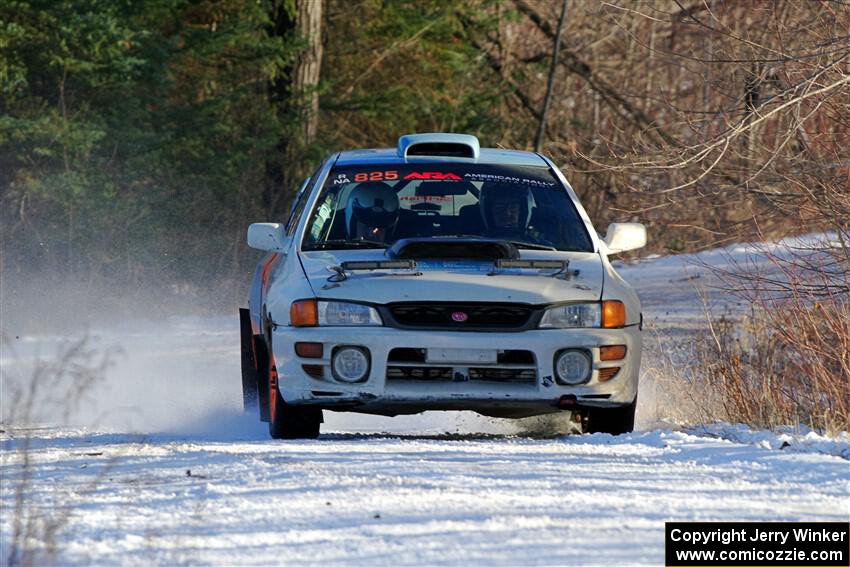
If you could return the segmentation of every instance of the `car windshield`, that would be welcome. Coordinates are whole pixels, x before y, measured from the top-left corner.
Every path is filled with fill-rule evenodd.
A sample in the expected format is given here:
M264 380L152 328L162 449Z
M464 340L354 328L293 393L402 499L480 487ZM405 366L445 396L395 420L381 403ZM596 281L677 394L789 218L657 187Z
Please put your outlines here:
M424 163L412 164L337 167L330 172L309 220L302 245L303 250L370 248L388 247L399 239L421 237L477 237L507 240L522 248L554 249L568 251L593 251L592 244L586 229L565 189L548 168L538 167L473 164Z

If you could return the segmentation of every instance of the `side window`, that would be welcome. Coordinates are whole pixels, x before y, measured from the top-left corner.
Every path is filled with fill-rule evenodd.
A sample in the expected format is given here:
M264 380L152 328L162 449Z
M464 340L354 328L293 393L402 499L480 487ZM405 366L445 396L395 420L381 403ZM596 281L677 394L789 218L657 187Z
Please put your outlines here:
M293 202L289 217L286 224L286 232L288 236L292 236L297 226L297 222L306 202L306 192L305 190L310 181L311 177L308 177L301 185L299 190Z
M311 191L308 190L311 181L317 179L318 175L325 163L326 162L322 162L310 177L304 180L300 186L299 191L293 203L289 218L286 225L286 232L287 236L293 236L297 228L300 217L307 202L308 202Z
M341 190L335 189L327 192L324 199L316 208L307 236L307 242L314 242L327 238L334 224L335 218L344 219L344 212L338 215L337 204L336 200L341 192Z

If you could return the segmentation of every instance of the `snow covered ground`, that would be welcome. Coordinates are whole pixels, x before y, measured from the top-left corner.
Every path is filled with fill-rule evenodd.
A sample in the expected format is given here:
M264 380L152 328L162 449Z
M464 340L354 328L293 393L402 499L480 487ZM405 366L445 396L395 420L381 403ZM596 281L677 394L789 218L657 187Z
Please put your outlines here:
M392 564L663 564L663 522L671 520L850 520L850 435L828 438L809 431L754 432L740 425L718 424L686 429L659 422L640 407L638 432L623 436L528 436L541 426L486 418L467 413L440 413L393 418L327 413L322 437L318 441L272 442L262 425L241 416L236 318L228 316L141 322L91 330L89 345L114 358L103 382L87 393L78 409L58 424L55 412L35 416L47 425L25 429L6 422L0 435L0 545L4 562L12 545L17 489L23 486L27 512L44 521L59 519L56 547L62 564L271 564L275 563ZM621 273L639 288L650 329L648 340L665 341L697 332L702 308L693 284L711 286L707 272L686 256L650 259L622 268ZM29 373L36 354L46 360L64 341L63 337L19 336L3 347L0 406L7 417L14 387ZM739 299L707 288L705 301L714 308L743 309ZM701 255L711 263L735 261L754 249L738 248Z
M71 508L73 516L61 542L63 563L94 564L318 564L647 564L663 563L663 521L674 520L848 520L848 460L815 453L794 453L679 432L651 431L616 437L601 434L545 440L508 437L329 433L318 441L281 443L262 440L260 434L242 439L215 440L189 436L101 434L78 430L33 431L34 481L28 499L52 515L57 502ZM12 500L11 488L20 473L13 440L4 442L4 509Z

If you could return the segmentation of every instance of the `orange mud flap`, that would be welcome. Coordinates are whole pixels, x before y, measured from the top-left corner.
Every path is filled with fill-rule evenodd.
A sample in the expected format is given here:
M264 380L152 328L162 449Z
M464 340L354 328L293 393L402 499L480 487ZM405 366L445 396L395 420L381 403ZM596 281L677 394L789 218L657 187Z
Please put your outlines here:
M278 379L278 372L277 374L275 359L273 353L270 353L269 358L269 369L268 373L269 377L268 382L269 389L268 398L269 401L268 408L270 419L272 419L276 414L278 399L277 385Z

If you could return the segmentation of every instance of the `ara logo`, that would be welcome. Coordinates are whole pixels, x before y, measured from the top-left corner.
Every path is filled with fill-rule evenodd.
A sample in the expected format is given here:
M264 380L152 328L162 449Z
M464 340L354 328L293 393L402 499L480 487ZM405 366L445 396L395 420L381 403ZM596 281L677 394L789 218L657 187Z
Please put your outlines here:
M461 179L459 176L453 173L435 172L411 172L404 177L405 180L455 180L460 181Z
M456 322L465 322L468 320L468 316L466 313L458 311L459 312L453 312L451 315L452 320Z

